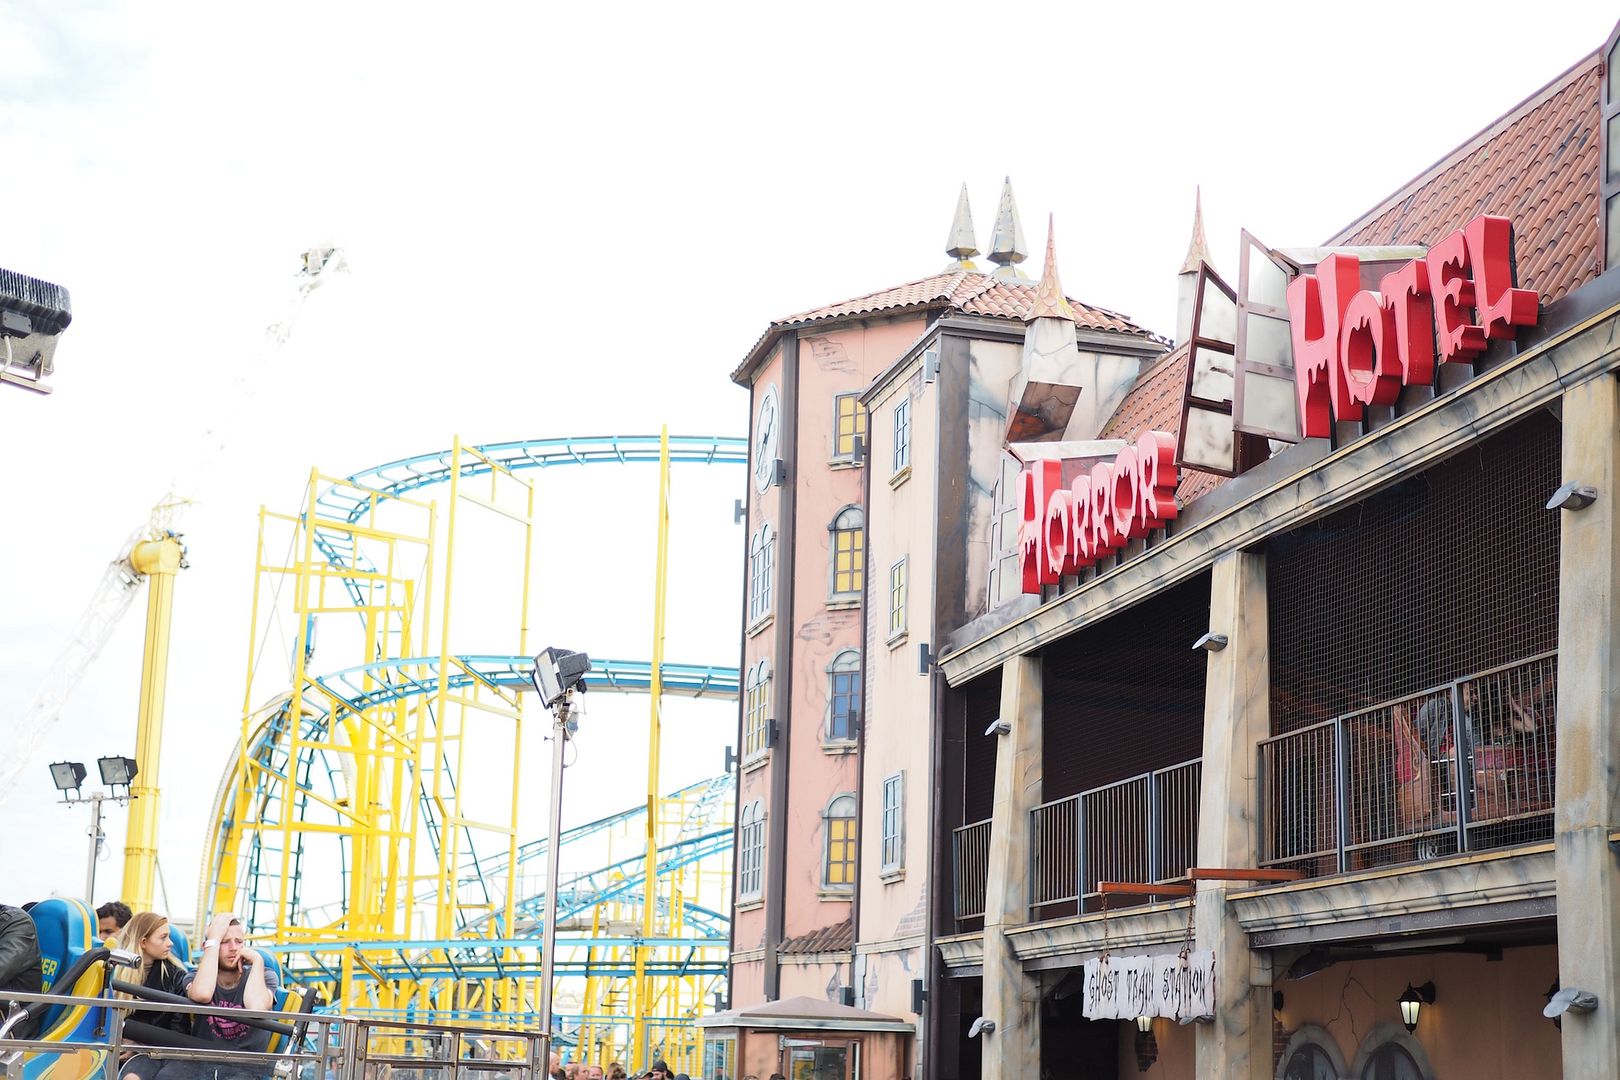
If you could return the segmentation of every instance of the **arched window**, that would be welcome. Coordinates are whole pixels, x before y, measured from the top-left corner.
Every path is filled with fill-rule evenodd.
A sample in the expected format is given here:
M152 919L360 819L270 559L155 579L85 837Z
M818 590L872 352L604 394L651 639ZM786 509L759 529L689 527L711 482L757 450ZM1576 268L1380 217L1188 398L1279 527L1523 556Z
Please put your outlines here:
M1364 1039L1354 1061L1345 1075L1356 1080L1434 1080L1435 1073L1420 1042L1399 1024L1383 1023L1376 1026Z
M856 802L853 794L845 793L832 798L824 812L824 865L823 886L829 890L853 890L855 877Z
M767 522L762 525L751 541L749 551L749 622L756 622L770 613L772 602L772 581L774 569L775 537L771 524Z
M762 753L768 748L768 733L770 705L770 689L771 675L768 662L762 658L756 665L748 670L744 686L744 709L743 756L745 761Z
M861 686L860 653L855 650L845 650L837 654L827 669L829 679L827 724L825 738L827 742L846 742L855 739L856 723L861 703Z
M858 597L864 584L864 513L858 506L848 506L840 511L829 526L831 537L831 592L834 597Z
M1336 1042L1328 1032L1320 1026L1307 1024L1295 1031L1289 1040L1278 1063L1276 1074L1277 1080L1338 1080L1346 1074L1344 1062Z
M762 802L756 799L742 809L738 822L738 897L745 900L758 898L762 891L762 878L765 817Z

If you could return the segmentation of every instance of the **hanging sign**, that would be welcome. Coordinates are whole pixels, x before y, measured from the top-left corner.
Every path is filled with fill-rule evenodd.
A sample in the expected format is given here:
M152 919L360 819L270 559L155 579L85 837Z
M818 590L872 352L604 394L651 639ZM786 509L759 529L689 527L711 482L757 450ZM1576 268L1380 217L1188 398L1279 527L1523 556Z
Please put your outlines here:
M1110 955L1085 961L1082 1012L1087 1019L1133 1019L1139 1016L1162 1017L1179 1020L1213 1016L1215 1007L1215 958L1212 950L1195 950L1182 954L1151 955Z
M1026 467L1020 478L1020 518L1019 539L1022 592L1040 594L1042 584L1056 584L1062 575L1071 575L1177 516L1175 493L1179 474L1175 465L1175 437L1167 433L1151 431L1119 451L1113 462L1099 463L1064 487L1061 461L1041 460Z
M1423 259L1415 259L1380 279L1378 291L1360 289L1360 262L1353 254L1334 254L1321 261L1315 274L1294 278L1286 292L1303 437L1329 437L1333 421L1360 421L1365 406L1394 404L1403 386L1433 384L1436 361L1468 363L1485 350L1489 339L1512 339L1518 327L1536 325L1539 307L1538 292L1517 288L1513 226L1509 218L1481 215L1434 245Z

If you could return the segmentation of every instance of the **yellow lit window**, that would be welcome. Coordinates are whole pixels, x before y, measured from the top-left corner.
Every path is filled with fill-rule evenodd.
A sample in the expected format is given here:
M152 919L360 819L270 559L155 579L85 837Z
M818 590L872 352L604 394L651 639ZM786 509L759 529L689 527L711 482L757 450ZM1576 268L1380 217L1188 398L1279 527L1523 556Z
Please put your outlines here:
M857 438L865 442L867 431L867 415L856 394L845 394L836 396L836 423L834 457L852 457L855 452L855 442Z
M826 830L824 884L829 889L852 889L855 879L855 840L856 836L855 801L851 794L837 796L829 805L825 817Z
M860 507L847 507L835 517L830 527L832 535L832 594L854 594L862 591L864 580L864 518Z

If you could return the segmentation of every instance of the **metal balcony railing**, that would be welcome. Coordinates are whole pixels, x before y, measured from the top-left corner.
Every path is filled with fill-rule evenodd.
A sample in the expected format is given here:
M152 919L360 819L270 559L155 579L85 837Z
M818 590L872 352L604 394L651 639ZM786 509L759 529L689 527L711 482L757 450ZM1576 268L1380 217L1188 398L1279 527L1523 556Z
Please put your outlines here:
M1262 865L1298 869L1313 876L1433 858L1464 851L1506 847L1550 839L1554 801L1556 652L1550 652L1262 741L1259 749Z
M953 832L953 880L955 917L959 921L982 918L985 912L991 820L984 820L956 828Z
M1196 857L1202 760L1196 760L1138 775L1042 805L1031 811L1030 918L1038 919L1097 909L1099 902L1098 881L1161 883L1183 880Z

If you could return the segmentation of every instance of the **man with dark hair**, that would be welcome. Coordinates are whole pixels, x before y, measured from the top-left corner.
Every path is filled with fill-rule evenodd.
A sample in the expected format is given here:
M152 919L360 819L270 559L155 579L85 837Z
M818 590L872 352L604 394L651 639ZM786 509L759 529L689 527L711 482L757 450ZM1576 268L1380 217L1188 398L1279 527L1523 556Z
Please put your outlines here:
M21 908L0 904L0 1021L8 1014L14 1003L6 998L6 991L36 993L42 990L42 961L36 928L31 916ZM10 1034L10 1038L31 1039L38 1029L32 1020L21 1023Z
M672 1073L667 1063L664 1059L658 1059L653 1062L650 1070L649 1075L654 1080L672 1080Z
M133 915L129 906L120 901L110 901L97 908L98 924L98 936L104 940L117 935L130 921Z
M247 945L243 925L233 914L221 914L207 925L199 966L182 982L182 991L193 1003L211 1007L216 1013L195 1018L192 1034L225 1050L263 1052L269 1047L270 1031L229 1018L228 1010L271 1011L279 982L258 951ZM255 1080L267 1076L270 1070L247 1066L224 1066L211 1062L167 1061L159 1067L148 1059L137 1057L125 1066L121 1076L135 1080Z

